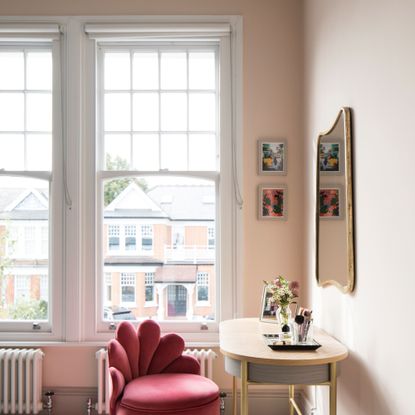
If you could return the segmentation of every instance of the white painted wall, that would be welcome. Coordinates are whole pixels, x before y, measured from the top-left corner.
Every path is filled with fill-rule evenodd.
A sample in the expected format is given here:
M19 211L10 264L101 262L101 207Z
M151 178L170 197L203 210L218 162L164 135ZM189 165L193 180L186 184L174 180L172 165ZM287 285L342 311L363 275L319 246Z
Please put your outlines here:
M414 168L415 134L413 123L415 106L415 1L357 0L305 0L305 46L306 121L305 125L307 202L306 273L310 282L310 299L316 312L317 322L349 347L351 356L341 366L338 400L338 415L359 415L414 414L413 397L413 371L415 367L413 316L411 310L415 287L415 172ZM314 256L313 201L315 145L317 133L330 127L341 105L353 108L353 123L355 190L355 225L357 285L353 295L344 295L334 288L317 288L314 278ZM323 402L318 401L319 414L328 414Z

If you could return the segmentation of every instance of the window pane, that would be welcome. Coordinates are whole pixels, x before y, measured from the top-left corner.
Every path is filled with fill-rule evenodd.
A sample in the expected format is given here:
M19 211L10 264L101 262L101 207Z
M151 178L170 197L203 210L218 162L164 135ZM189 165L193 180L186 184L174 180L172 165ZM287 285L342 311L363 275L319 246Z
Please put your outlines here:
M195 131L215 131L216 123L216 117L215 94L207 93L190 93L189 96L189 129Z
M37 170L50 171L52 167L52 136L49 134L27 134L26 138L27 158L27 170Z
M52 90L52 56L51 52L28 52L27 55L27 61L26 66L27 70L26 79L26 88L33 90Z
M153 89L158 89L158 54L151 52L144 52L142 53L135 53L133 57L133 88L142 90Z
M0 52L0 90L22 90L24 87L24 56L23 52Z
M27 93L26 98L26 107L27 111L26 116L26 128L28 131L47 132L52 131L52 95L49 93Z
M104 54L104 88L107 90L123 90L130 89L130 54L123 52L108 52Z
M215 89L215 54L212 52L190 52L189 55L189 89Z
M134 168L138 170L146 171L157 170L159 169L159 138L158 134L138 134L134 135L133 148L133 160Z
M199 286L197 291L198 297L198 301L208 301L208 287L206 286Z
M170 52L166 53L161 53L161 89L187 89L187 66L186 53L180 52L179 53L175 52Z
M200 171L216 171L216 136L211 134L189 134L189 170Z
M0 93L0 131L24 131L24 93Z
M131 128L131 115L130 94L126 93L105 93L104 112L104 125L105 131L129 131Z
M133 125L134 131L159 131L159 95L156 93L137 93L133 95Z
M183 131L187 130L187 98L185 93L162 93L161 96L161 129L164 131Z
M106 170L128 170L130 165L131 143L131 139L129 134L105 134L105 150Z
M161 169L168 169L174 171L187 170L187 136L183 134L166 134L161 136Z
M0 134L0 169L2 168L6 170L24 170L24 134Z
M111 206L103 209L103 234L111 238L118 238L121 249L117 253L111 252L110 244L103 244L103 297L111 299L111 306L103 301L103 315L110 319L139 319L151 317L160 321L178 318L183 321L198 321L215 318L215 306L214 289L209 289L215 285L215 250L208 244L208 228L215 228L215 185L211 181L181 177L152 177L151 176L104 180L104 190L117 189L112 195ZM174 232L181 234L181 244L174 244L171 239ZM136 251L129 250L130 238L136 237ZM208 300L210 304L197 304L198 302ZM106 284L108 280L112 281L112 285Z
M46 320L48 316L48 249L44 249L47 243L49 208L48 198L49 190L47 181L26 178L6 177L2 176L0 180L0 290L2 297L0 304L0 321L21 320Z

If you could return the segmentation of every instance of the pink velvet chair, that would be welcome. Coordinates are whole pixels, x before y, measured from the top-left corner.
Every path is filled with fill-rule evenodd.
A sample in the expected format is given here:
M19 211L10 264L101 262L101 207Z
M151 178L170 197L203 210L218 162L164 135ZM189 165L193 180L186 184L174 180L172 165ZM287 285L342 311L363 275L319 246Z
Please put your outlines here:
M116 334L116 339L111 340L108 346L109 368L112 381L112 393L110 401L110 415L218 415L220 410L219 393L218 386L210 380L200 375L200 364L194 357L183 355L184 341L178 334L167 334L160 338L160 326L154 320L146 320L139 325L138 331L129 321L124 321L119 324Z

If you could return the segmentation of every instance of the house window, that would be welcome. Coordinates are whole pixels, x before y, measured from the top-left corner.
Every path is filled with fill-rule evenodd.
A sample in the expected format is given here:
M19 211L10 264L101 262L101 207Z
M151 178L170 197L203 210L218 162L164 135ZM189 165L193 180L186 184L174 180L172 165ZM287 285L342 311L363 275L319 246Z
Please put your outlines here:
M209 274L206 272L198 272L197 275L196 288L197 286L197 301L200 302L205 302L209 301Z
M214 249L215 247L215 230L214 226L208 226L207 232L208 246L209 249Z
M24 229L24 239L25 253L25 257L33 257L35 256L36 248L36 237L35 235L36 231L34 226L26 226Z
M136 278L135 274L127 273L122 273L120 282L121 284L121 304L125 306L136 306Z
M135 251L137 247L136 240L136 226L134 225L127 225L124 227L125 245L125 250L128 251Z
M39 294L40 300L48 302L49 294L48 289L49 291L48 276L46 275L41 275L40 278L40 287Z
M109 225L108 228L108 238L109 250L112 251L119 251L120 249L120 226L118 225Z
M16 275L14 281L14 300L15 304L21 304L26 302L29 301L30 297L30 277L23 275Z
M47 258L48 254L49 246L49 230L47 226L42 226L41 229L41 254L43 258Z
M152 225L143 225L141 226L142 246L142 250L145 251L151 251L153 248L153 229Z
M155 300L155 292L154 294L155 288L154 283L155 273L153 272L147 272L144 277L145 287L145 301L148 302L154 302Z
M168 317L182 317L186 316L187 306L187 292L186 288L182 285L169 285L167 290L168 296Z
M104 296L104 304L109 306L110 305L112 304L112 277L111 273L105 273L105 277Z
M185 238L185 230L184 226L180 225L173 225L172 228L172 247L175 249L181 248L184 244Z

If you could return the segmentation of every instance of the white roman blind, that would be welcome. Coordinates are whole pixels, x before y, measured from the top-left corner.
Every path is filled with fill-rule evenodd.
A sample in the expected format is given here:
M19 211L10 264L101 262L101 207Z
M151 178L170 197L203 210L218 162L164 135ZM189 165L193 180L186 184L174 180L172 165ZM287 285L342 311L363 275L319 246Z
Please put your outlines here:
M124 24L96 24L92 23L85 25L85 32L93 39L100 41L113 41L125 39L132 40L136 40L143 39L147 40L152 39L158 40L167 38L170 40L173 38L188 38L194 39L218 38L229 35L231 31L231 27L229 23L150 23Z
M51 42L60 38L60 30L59 25L53 24L13 23L0 23L0 42Z

